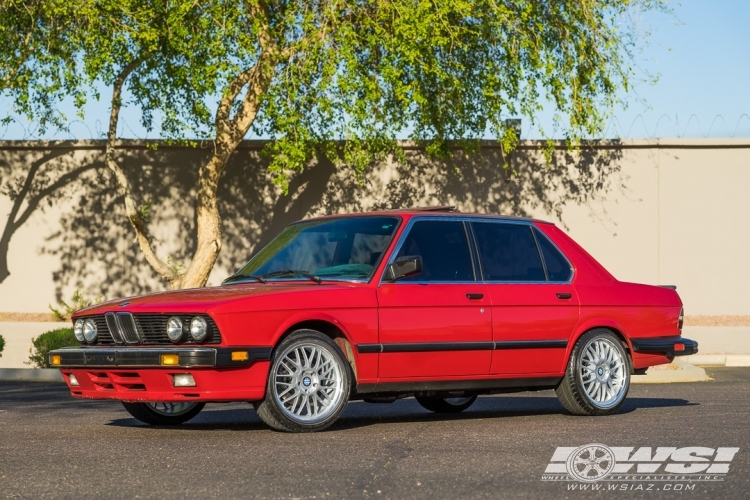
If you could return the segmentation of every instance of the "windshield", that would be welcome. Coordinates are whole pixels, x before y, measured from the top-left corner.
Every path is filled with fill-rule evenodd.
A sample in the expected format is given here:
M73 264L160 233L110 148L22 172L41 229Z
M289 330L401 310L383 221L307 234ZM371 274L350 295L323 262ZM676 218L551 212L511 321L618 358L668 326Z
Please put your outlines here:
M247 263L235 276L265 276L268 280L279 279L307 279L290 271L304 272L322 279L369 280L394 234L399 220L395 217L385 217L379 216L315 220L293 224L286 228Z

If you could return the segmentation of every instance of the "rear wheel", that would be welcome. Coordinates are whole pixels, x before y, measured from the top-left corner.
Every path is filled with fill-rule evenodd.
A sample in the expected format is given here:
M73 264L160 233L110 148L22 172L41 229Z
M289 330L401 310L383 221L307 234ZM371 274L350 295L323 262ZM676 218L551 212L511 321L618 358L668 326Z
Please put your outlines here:
M595 329L583 335L576 344L573 350L563 379L556 389L557 397L568 412L578 415L608 415L616 412L623 402L629 389L631 366L630 359L619 338L608 329Z
M310 432L324 429L336 421L347 405L351 387L350 367L337 345L328 337L319 332L311 330L300 330L293 333L275 349L267 384L266 397L263 401L254 404L259 417L273 429L290 432Z
M121 402L126 410L135 418L145 423L153 425L179 425L195 417L204 407L206 403L182 402L137 403Z
M424 408L430 411L438 413L459 413L470 407L477 399L476 395L470 396L444 398L438 397L416 397L417 402Z

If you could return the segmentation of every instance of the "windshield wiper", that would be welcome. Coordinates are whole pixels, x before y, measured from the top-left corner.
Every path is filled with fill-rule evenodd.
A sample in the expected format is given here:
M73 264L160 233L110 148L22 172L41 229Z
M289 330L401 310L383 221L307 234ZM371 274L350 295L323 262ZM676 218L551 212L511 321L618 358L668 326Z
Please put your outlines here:
M258 277L265 278L290 274L293 274L303 276L317 283L317 284L321 284L322 280L321 278L315 275L303 270L285 269L281 270L263 274Z
M264 277L260 276L252 275L239 274L235 274L225 279L222 283L222 285L227 283L234 282L246 279L253 279L264 284L268 281Z

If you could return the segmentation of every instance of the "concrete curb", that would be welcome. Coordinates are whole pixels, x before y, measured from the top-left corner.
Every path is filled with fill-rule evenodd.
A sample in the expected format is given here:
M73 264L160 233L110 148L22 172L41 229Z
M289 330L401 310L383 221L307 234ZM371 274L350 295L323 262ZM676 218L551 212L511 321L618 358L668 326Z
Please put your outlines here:
M636 384L659 383L694 382L698 382L712 380L708 376L703 368L688 363L682 359L678 358L672 364L649 368L645 375L635 375L631 377L631 382Z
M62 375L58 369L45 369L23 368L2 368L0 371L0 381L26 381L49 382L64 382Z
M711 366L744 367L750 366L750 355L744 354L726 355L728 354L698 354L685 357L685 360L689 363L694 365Z

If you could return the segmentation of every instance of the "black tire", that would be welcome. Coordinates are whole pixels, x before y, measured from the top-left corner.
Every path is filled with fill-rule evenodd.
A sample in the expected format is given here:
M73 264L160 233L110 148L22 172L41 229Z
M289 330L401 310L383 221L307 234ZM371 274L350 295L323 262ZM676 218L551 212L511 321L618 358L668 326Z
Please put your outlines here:
M352 378L350 365L337 345L327 336L317 331L306 329L295 331L280 343L274 350L266 388L266 398L262 401L253 403L259 417L273 429L288 432L313 432L322 430L333 424L345 409L351 392ZM328 360L317 372L314 365L314 355L308 360L300 359L299 352L315 352L319 352L318 365L322 356L327 356ZM320 415L315 416L316 402L325 401L320 395L329 395L330 404L324 408L321 404ZM294 400L299 401L300 414L284 406L285 403L295 405ZM296 368L294 373L281 364L282 360ZM304 407L303 399L307 404L307 413L303 415ZM291 395L282 400L286 391L291 391ZM331 381L329 385L323 386L322 380ZM323 371L330 361L331 368L327 371ZM300 361L299 365L294 365L294 359Z
M597 328L586 333L576 342L567 365L564 377L556 389L556 393L560 402L567 411L575 415L601 416L615 414L624 401L629 390L632 362L621 341L612 331L604 328ZM610 363L603 358L599 358L600 363L588 363L594 370L586 374L588 368L584 368L583 359L586 355L588 362L592 359L587 351L596 347L594 343L613 349L613 355L619 355L621 363L607 367ZM590 391L604 384L609 380L623 381L612 393L614 395L608 399L608 393L602 393L602 401L598 401L595 396L591 395L584 384L584 376L593 377L586 381ZM617 378L611 375L616 372Z
M458 398L424 397L416 397L417 402L424 408L435 413L444 413L453 414L462 412L471 406L477 400L477 394L466 398L462 397Z
M126 410L136 419L147 424L154 425L179 425L195 417L204 407L206 403L190 403L191 406L173 414L169 414L154 407L148 403L135 403L121 402Z

